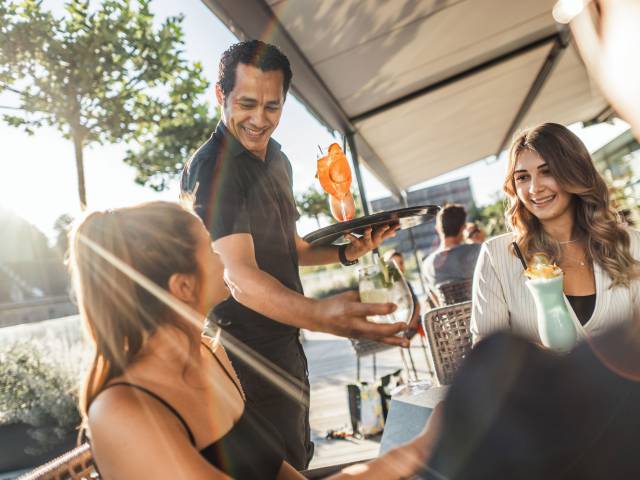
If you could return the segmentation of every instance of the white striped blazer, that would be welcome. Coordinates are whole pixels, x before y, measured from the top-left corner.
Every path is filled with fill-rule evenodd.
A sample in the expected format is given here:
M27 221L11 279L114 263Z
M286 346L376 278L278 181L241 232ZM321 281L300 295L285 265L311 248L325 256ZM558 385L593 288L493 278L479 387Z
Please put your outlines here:
M474 343L494 332L507 329L534 342L540 342L536 320L536 312L533 299L525 284L522 264L512 253L510 245L514 240L513 234L509 233L491 239L485 242L480 253L474 274L471 331ZM640 279L633 280L630 288L620 287L611 288L611 277L594 261L594 271L596 287L596 299L594 311L588 322L582 327L565 296L565 301L576 325L579 340L594 336L613 326L631 322L634 317L640 321ZM631 253L635 259L640 260L640 230L628 229L631 242Z

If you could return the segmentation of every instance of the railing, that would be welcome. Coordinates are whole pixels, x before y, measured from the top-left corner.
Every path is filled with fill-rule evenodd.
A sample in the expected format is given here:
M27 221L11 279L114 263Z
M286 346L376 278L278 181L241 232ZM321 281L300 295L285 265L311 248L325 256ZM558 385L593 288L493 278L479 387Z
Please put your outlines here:
M0 303L0 327L5 327L15 325L40 321L76 314L77 308L68 296L56 296L30 300L22 302Z

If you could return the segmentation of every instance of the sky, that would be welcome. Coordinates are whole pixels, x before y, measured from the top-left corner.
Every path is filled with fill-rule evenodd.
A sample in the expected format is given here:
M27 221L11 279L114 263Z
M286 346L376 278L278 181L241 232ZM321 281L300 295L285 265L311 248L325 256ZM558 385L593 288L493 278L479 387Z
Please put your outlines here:
M74 216L79 213L79 206L73 145L54 129L44 128L30 136L0 122L0 207L12 211L33 224L50 237L54 236L53 225L57 217L66 213ZM88 209L112 208L156 199L176 200L178 195L177 181L166 191L158 193L134 183L135 171L122 162L126 146L116 145L93 145L85 150L85 171ZM217 78L217 61L224 50L238 39L198 0L155 0L150 4L159 21L170 15L184 13L185 55L191 61L200 61L203 65L204 73L211 83L208 94L211 103L215 104L213 85ZM314 178L317 145L326 146L337 140L290 94L286 102L280 124L274 135L292 162L294 178L294 191L300 192L317 183ZM475 201L479 206L495 200L506 166L506 159L503 154L499 159L482 160L414 187L418 188L470 176ZM583 129L578 124L571 127L582 139L590 150L594 150L628 128L623 122L616 122L612 125L599 125ZM389 192L365 169L363 177L369 200L387 196ZM298 225L298 234L303 235L317 228L315 221L302 218ZM63 0L44 0L44 6L60 16L63 12ZM0 94L0 105L12 105L12 97Z

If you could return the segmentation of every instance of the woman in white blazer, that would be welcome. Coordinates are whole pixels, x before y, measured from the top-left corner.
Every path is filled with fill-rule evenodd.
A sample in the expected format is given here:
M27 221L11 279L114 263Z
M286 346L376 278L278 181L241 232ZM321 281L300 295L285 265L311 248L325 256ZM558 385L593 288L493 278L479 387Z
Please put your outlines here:
M511 245L515 240L528 262L535 253L543 252L563 270L566 301L581 339L599 334L606 328L631 322L636 316L640 326L640 232L624 226L610 207L608 188L596 170L587 149L577 136L561 124L546 123L517 134L510 149L508 170L503 187L509 201L506 217L511 232L489 240L484 244L475 269L473 291L473 308L471 326L474 343L498 330L507 330L539 343L534 300L526 287L523 267Z

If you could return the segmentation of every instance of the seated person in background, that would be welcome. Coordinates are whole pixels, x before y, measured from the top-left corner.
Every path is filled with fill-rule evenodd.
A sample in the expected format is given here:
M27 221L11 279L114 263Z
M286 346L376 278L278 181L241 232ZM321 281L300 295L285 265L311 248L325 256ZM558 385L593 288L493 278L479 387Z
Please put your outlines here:
M463 234L465 226L466 212L463 206L455 204L445 205L437 215L436 224L436 230L440 238L440 245L437 250L425 258L422 265L422 273L430 287L434 288L444 283L457 282L468 280L472 278L477 258L481 247L477 244L465 244Z
M248 402L220 339L219 330L212 339L201 334L206 315L230 294L223 279L223 263L213 250L209 233L195 214L177 204L165 202L153 202L139 206L89 214L72 232L70 257L73 282L83 322L94 347L94 355L86 376L80 400L80 408L88 431L95 460L102 479L211 479L226 478L249 479L299 479L304 477L284 461L285 447L277 425L272 425ZM431 448L433 437L425 431L423 435L371 462L352 467L350 473L338 474L336 478L406 478L419 469ZM265 365L264 359L253 356L256 362ZM273 380L281 377L273 370Z
M465 228L464 236L466 243L474 243L481 244L485 241L486 235L485 231L475 222L467 222Z

